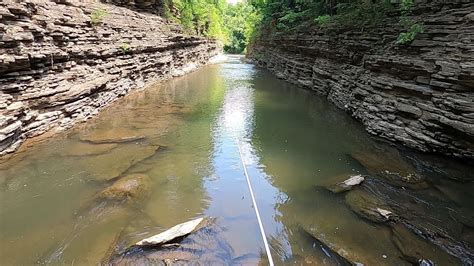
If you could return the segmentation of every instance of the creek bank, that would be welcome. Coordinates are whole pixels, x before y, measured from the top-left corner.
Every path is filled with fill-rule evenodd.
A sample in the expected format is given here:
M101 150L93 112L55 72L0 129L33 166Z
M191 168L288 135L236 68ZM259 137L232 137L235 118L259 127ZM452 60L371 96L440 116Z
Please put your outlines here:
M84 3L73 1L25 1L19 2L8 1L0 3L0 28L3 32L0 43L0 156L13 152L28 138L40 135L53 129L60 130L71 127L74 123L85 120L95 115L106 106L134 89L142 88L147 84L185 74L208 62L211 58L219 53L220 47L215 41L203 38L183 35L179 26L153 14L136 12L129 9L95 1ZM106 13L97 21L92 20L93 13L103 9Z
M421 151L440 153L455 157L473 159L474 153L474 55L472 51L474 35L474 3L462 0L448 1L424 1L415 1L410 17L414 20L424 24L424 32L418 35L412 44L398 46L395 42L401 30L398 12L389 12L377 26L368 26L361 29L342 28L332 25L322 28L305 25L287 32L266 28L249 49L248 56L259 65L273 72L276 76L325 96L328 100L360 121L370 133Z

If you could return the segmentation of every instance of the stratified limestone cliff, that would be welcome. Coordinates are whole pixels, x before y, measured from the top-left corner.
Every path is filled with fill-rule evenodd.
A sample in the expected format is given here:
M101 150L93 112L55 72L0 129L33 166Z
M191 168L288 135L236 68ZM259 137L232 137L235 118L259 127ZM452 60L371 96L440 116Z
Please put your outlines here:
M36 136L54 128L59 129L68 128L78 121L84 120L96 114L99 110L131 90L143 87L147 83L161 80L186 73L205 63L220 50L216 42L202 38L184 36L178 26L150 13L138 13L126 8L90 1L35 1L4 1L0 3L0 155L14 151L27 138ZM93 12L100 14L97 19L91 19Z
M250 50L249 56L260 65L268 69L282 78L326 96L332 102L349 113L364 124L368 132L422 151L441 153L462 158L474 158L474 5L472 1L461 0L445 1L418 1L412 10L412 18L416 21L424 23L424 31L409 45L394 44L401 30L397 11L390 14L377 26L361 29L342 29L332 26L325 28L307 28L285 33L266 33L255 42Z

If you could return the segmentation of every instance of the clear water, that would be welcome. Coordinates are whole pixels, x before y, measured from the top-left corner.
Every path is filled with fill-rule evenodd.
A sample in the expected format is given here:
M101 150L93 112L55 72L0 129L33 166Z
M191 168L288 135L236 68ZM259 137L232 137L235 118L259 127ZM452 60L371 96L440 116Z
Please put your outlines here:
M141 224L145 220L152 224L155 232L140 229L131 237L136 240L195 217L206 216L216 217L223 230L221 237L229 244L235 257L251 254L258 258L245 264L266 263L264 250L237 147L239 141L252 183L276 264L301 264L331 265L335 262L303 231L308 231L335 250L355 261L371 265L400 265L407 264L394 244L389 227L360 218L345 204L344 195L316 188L331 177L346 173L366 173L366 169L349 155L355 152L372 153L375 148L397 153L396 149L372 139L356 121L318 96L277 79L266 72L233 57L225 63L208 66L189 75L135 92L118 101L95 118L70 130L35 145L0 165L0 260L3 265L26 265L35 263L89 265L101 263L122 230L131 224ZM90 211L94 196L110 183L95 178L98 171L106 175L144 173L152 179L151 196L135 206L116 206L106 210ZM114 129L127 129L147 139L121 143L98 155L70 155L84 136ZM463 183L433 176L435 191L472 214L473 206L472 182ZM418 160L432 164L446 163L444 159L413 156ZM143 157L144 149L152 145L161 145L156 153ZM448 168L465 173L466 166L449 163Z

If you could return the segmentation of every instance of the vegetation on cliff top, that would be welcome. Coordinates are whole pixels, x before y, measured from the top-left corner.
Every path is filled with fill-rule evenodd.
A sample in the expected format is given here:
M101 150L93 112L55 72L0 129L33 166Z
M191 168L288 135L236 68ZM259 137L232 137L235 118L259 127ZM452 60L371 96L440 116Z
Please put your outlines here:
M260 17L257 8L246 1L244 1L234 4L230 4L223 0L169 0L164 2L163 15L168 18L181 24L187 33L197 35L211 37L220 40L224 45L224 51L231 53L242 53L245 49L256 25L259 23Z
M401 12L400 25L403 30L397 40L397 44L407 44L414 40L417 34L423 31L423 25L409 19L409 13L413 4L413 0L401 0L399 7L391 4L389 0L244 0L232 5L223 0L164 0L163 15L181 24L187 33L215 38L221 41L224 45L224 51L231 53L242 53L255 34L265 29L277 34L284 34L298 28L315 26L324 27L331 25L342 27L356 27L363 28L373 26L381 22L389 11L399 8Z

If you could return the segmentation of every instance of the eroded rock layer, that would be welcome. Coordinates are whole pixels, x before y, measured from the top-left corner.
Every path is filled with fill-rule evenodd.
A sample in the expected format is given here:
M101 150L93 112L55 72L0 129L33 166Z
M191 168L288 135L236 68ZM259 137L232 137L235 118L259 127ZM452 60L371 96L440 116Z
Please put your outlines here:
M424 24L424 31L410 44L404 45L396 44L396 39L402 30L399 25L399 13L395 11L388 14L377 26L358 29L342 29L332 25L322 28L307 27L289 32L269 32L255 42L249 54L252 59L282 78L323 95L329 100L363 123L368 132L422 151L440 153L463 158L474 158L474 5L473 1L455 0L453 1L416 1L410 16L413 20Z
M213 56L219 52L219 46L213 41L203 38L183 36L179 26L168 22L160 17L149 13L138 13L126 8L89 1L2 1L0 5L0 155L14 151L27 138L39 135L53 128L60 129L68 128L76 122L86 119L94 115L102 108L131 90L140 88L148 83L184 74L207 62Z

